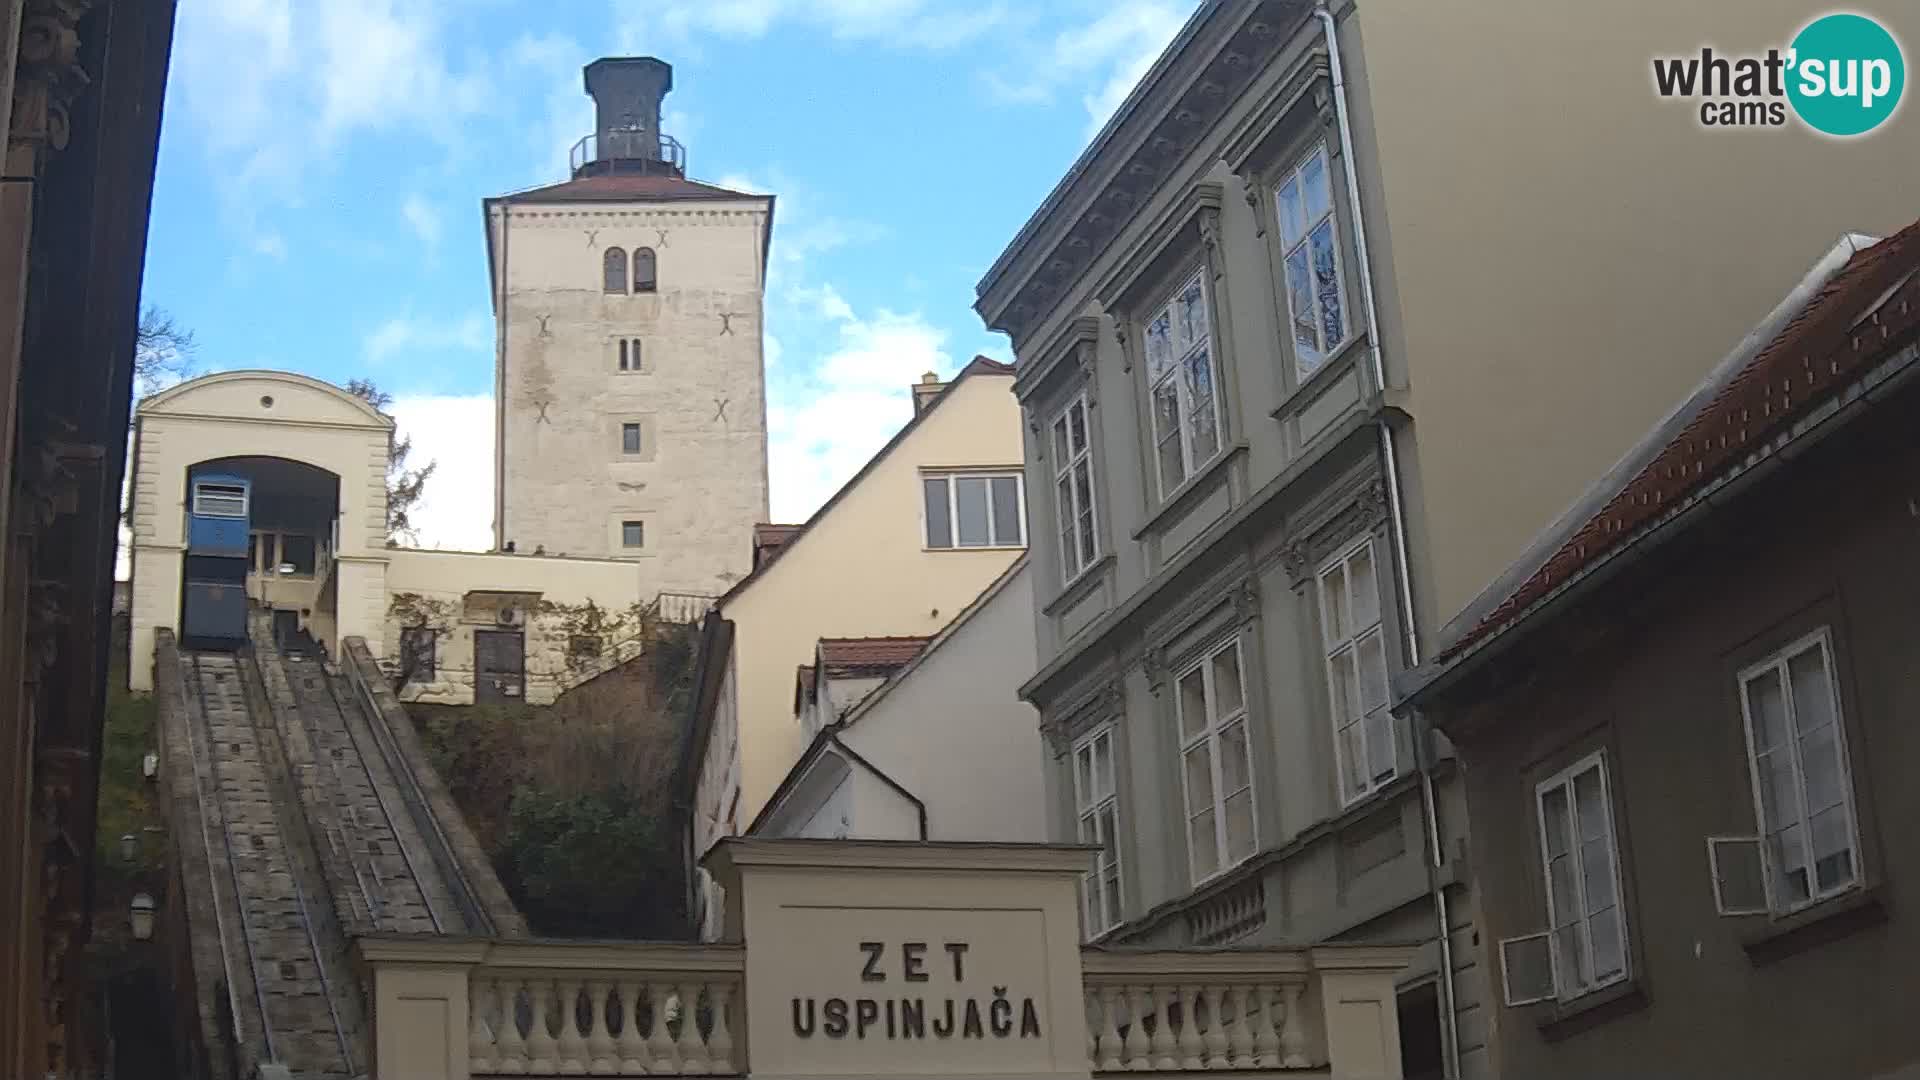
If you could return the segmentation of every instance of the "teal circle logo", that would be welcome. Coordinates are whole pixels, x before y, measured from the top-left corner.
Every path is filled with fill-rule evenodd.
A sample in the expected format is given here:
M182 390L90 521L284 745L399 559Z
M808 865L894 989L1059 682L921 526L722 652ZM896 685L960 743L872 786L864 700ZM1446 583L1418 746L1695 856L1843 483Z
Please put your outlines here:
M1805 26L1791 42L1787 96L1802 121L1823 134L1844 137L1866 134L1885 122L1897 109L1904 91L1906 65L1898 43L1889 31L1872 19L1851 12L1825 15Z

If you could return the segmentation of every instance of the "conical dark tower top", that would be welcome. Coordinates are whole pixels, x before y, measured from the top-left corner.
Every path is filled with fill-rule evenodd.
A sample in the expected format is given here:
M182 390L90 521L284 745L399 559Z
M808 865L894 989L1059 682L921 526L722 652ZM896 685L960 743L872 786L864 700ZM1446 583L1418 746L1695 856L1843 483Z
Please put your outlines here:
M570 157L574 177L621 173L684 176L684 147L660 131L661 105L666 94L672 90L672 67L654 57L622 57L598 59L584 68L585 89L596 103L596 132L576 144Z

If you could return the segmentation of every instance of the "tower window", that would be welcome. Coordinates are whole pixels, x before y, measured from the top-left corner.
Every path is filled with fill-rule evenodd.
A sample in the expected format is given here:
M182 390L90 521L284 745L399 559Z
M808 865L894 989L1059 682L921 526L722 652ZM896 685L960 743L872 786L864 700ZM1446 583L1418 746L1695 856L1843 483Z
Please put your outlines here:
M638 338L623 338L618 340L618 370L625 372L637 372L642 370L642 341Z
M609 293L626 294L627 255L624 249L617 247L609 247L603 257L604 292ZM647 258L651 265L651 252Z
M628 549L638 549L644 547L644 527L643 522L636 520L627 520L622 522L621 528L622 546Z
M633 292L638 293L648 293L655 292L657 287L656 258L654 251L650 248L635 248L633 260Z
M636 422L628 422L621 425L622 450L623 454L641 454L641 425Z

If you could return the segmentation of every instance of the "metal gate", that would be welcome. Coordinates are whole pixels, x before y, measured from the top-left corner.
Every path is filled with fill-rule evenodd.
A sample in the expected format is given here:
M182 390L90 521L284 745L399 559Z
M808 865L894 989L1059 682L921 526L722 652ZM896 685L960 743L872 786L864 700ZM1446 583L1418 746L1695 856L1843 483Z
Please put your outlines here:
M490 703L522 700L524 693L525 646L523 633L519 631L497 630L474 630L475 677L475 703Z

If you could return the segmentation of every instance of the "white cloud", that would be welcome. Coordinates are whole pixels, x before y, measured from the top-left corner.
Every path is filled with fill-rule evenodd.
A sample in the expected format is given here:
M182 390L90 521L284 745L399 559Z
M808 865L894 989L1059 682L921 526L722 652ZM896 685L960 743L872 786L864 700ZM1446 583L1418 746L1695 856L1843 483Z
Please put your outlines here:
M259 234L254 243L254 249L258 253L279 261L284 261L287 256L287 247L283 236L275 230Z
M440 211L417 193L407 195L401 204L400 211L402 218L419 239L430 255L438 251L443 229Z
M448 396L427 395L399 397L389 407L399 435L413 438L409 465L418 468L432 460L436 467L412 513L418 546L466 550L489 550L492 545L494 411L492 395Z
M476 312L457 319L438 319L401 315L387 320L366 336L362 346L370 363L380 363L397 353L454 350L481 351L489 348L493 340L493 325L487 315Z
M836 345L808 372L779 380L770 387L769 428L772 515L779 521L804 521L912 418L910 387L926 370L949 376L956 367L946 349L946 334L917 314L899 314L883 310L869 320L855 317L849 309L839 325Z
M988 90L996 99L1009 104L1038 104L1052 101L1062 90L1077 88L1089 122L1088 137L1098 133L1194 11L1190 0L1125 0L1097 8L1091 20L1060 31L1042 49L1013 50L1016 75L990 71L983 76Z

